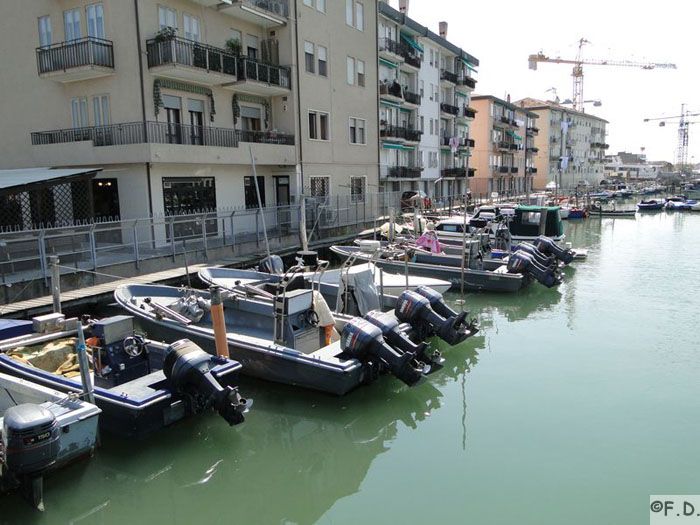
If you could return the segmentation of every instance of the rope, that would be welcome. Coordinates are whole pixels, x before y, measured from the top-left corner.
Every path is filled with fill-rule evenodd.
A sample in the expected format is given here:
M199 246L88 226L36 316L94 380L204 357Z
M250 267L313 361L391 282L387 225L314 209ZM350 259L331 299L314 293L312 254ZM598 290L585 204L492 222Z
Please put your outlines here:
M4 313L6 308L15 302L30 285L34 283L34 279L28 281L25 285L7 304L0 308L0 316ZM41 278L41 274L39 274L37 278Z
M67 270L75 271L92 274L100 276L108 277L116 279L126 279L130 277L118 276L101 272L72 267L69 266L57 265L60 268L69 269Z

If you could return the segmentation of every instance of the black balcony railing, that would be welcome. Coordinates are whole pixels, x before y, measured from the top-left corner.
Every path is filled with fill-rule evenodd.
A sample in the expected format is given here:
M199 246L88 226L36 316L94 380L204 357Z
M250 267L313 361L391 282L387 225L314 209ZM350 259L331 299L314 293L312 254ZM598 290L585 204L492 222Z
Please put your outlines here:
M272 131L258 131L238 130L237 133L239 142L256 143L287 145L294 145L295 143L294 136L289 134L280 133Z
M84 66L100 66L108 68L114 68L114 58L112 41L94 37L86 37L80 39L54 44L50 46L37 48L36 53L38 70L39 74L61 71Z
M378 43L379 51L383 51L392 53L396 55L402 56L402 48L401 43L388 37L384 37L379 39Z
M239 58L238 65L238 76L239 80L259 81L284 88L291 89L291 77L290 68L282 66L267 64L248 58Z
M520 145L516 143L512 143L509 145L509 149L512 150L518 150L520 149Z
M463 148L468 146L469 140L463 137L453 137L446 135L441 135L441 146L452 146L451 142L453 139L457 139L455 145L459 148Z
M466 142L468 147L474 148L475 146L475 140L473 139L467 139L467 141Z
M537 172L537 168L532 167L528 167L527 169L527 173L530 174L536 174Z
M148 121L114 124L110 125L36 132L31 133L31 140L33 145L40 145L75 142L92 141L94 146L107 146L149 143L193 145L205 146L238 147L238 136L236 130L227 128L219 128Z
M416 68L421 68L421 57L409 52L405 52L401 54L405 63L412 66Z
M440 71L442 72L440 77L442 81L443 80L456 84L458 81L458 76L454 73L444 69Z
M463 167L455 167L451 168L445 168L441 170L441 177L466 177L467 169Z
M270 12L283 17L288 17L288 0L246 0L247 3L251 4L256 7Z
M497 144L498 148L501 149L505 149L510 150L511 148L511 144L513 144L513 143L506 141L499 141Z
M459 108L456 106L445 103L441 103L440 106L441 111L452 115L457 116L459 112Z
M403 93L404 98L405 102L417 105L421 105L421 97L419 94L404 90Z
M501 116L500 118L500 122L503 123L508 124L510 123L510 119L509 118L505 116Z
M510 169L509 167L505 166L501 166L497 167L494 167L495 170L500 173L509 173Z
M519 168L517 167L511 167L510 169L510 173L517 173L519 172Z
M420 130L401 126L389 125L383 124L380 130L380 136L383 137L402 139L414 142L419 142L422 134Z
M405 128L405 140L412 142L419 142L421 139L422 132L420 130L409 128Z
M387 176L390 178L420 178L421 174L422 168L417 167L397 166L390 166L387 171Z
M468 177L474 177L476 173L476 169L474 168L468 168Z
M234 76L238 76L238 56L225 50L183 38L173 36L166 39L151 39L146 42L149 68L173 64L183 65L208 71L216 72Z
M591 142L591 144L590 144L592 148L597 148L606 149L609 147L608 144L607 144L600 142Z
M527 149L527 152L534 153L535 153L539 152L539 148L533 146L529 146Z
M533 134L537 134L539 132L539 128L538 128L534 126L528 126L526 131L529 133Z
M390 82L383 82L379 84L380 95L389 95L400 98L403 98L403 90L398 82L388 83Z
M474 89L476 84L476 81L472 78L466 75L462 75L457 78L457 80L456 84L466 86L472 89Z
M476 111L474 109L467 107L463 107L460 111L460 116L467 118L474 119L476 115Z

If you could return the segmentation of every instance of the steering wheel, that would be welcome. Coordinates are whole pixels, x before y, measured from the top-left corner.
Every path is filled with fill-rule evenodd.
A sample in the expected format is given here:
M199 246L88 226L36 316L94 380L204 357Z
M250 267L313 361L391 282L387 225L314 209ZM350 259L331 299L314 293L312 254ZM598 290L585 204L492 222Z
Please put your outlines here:
M306 316L306 320L310 326L315 327L319 325L319 317L316 311L312 309L307 311Z
M142 338L137 336L128 336L123 341L123 346L125 353L131 357L137 357L143 353L145 346L145 344Z

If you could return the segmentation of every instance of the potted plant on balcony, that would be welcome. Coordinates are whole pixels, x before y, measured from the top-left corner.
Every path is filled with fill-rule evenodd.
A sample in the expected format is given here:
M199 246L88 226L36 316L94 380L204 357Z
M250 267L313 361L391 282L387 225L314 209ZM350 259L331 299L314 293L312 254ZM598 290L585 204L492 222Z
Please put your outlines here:
M231 53L236 56L240 56L242 49L241 41L237 38L229 38L225 43L225 48Z
M169 26L167 26L162 28L155 34L154 39L155 42L164 42L168 41L172 39L176 36L177 29Z

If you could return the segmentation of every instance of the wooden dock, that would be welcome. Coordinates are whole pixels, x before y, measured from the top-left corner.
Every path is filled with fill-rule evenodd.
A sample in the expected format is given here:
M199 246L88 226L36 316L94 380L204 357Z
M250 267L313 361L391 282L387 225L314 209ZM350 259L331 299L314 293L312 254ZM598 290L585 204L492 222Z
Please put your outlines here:
M122 284L148 284L172 281L186 276L187 272L183 267L168 270L120 279L101 284L60 293L62 306L68 307L97 302L111 297L115 289ZM53 306L53 299L51 295L41 297L0 306L0 317L6 317L29 317L52 310ZM200 268L215 266L220 266L207 263L190 265L188 269L190 274L196 274Z

